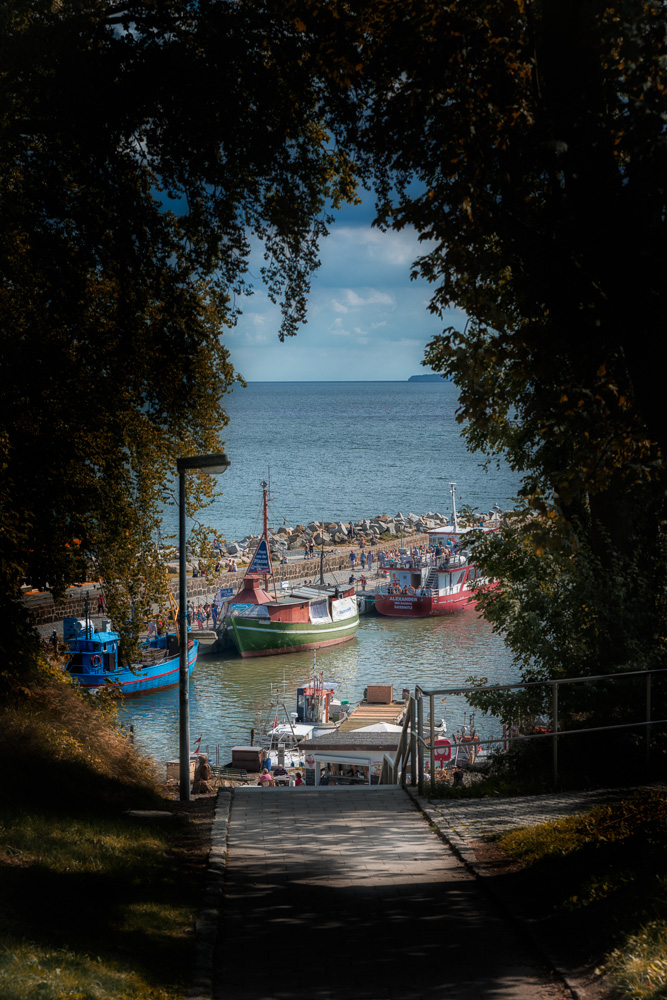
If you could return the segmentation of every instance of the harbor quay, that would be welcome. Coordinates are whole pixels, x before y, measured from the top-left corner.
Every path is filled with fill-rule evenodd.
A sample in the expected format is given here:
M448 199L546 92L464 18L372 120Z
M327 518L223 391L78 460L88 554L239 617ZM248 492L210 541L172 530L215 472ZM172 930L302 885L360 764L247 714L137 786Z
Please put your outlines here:
M62 600L55 601L50 593L24 589L22 604L42 634L47 635L54 629L62 639L62 622L65 617L83 618L87 602L90 616L97 616L98 598L104 596L103 583L90 581L68 589ZM347 581L351 568L349 552L355 551L354 573L357 580L363 571L370 582L379 577L378 553L390 549L429 545L429 535L420 533L393 540L391 544L383 542L375 546L361 546L358 540L326 549L324 554L323 569L327 582L337 582L337 576ZM240 589L247 567L243 567L234 572L224 571L212 576L189 576L187 580L187 598L198 604L213 598L221 588ZM273 566L276 580L283 578L290 583L303 583L307 580L318 581L320 572L320 553L316 551L312 557L306 558L302 550L285 552L285 562L276 561ZM374 553L374 563L372 573L361 570L360 556L362 551ZM169 580L169 586L174 596L178 596L178 580ZM45 633L43 626L51 626Z

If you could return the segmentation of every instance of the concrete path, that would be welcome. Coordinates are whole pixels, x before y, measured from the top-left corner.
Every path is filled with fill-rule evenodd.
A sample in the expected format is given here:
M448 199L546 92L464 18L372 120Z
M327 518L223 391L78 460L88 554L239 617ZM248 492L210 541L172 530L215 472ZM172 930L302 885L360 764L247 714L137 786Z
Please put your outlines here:
M531 796L500 798L429 800L418 796L415 789L408 789L430 821L437 827L448 842L455 847L460 856L477 872L474 844L478 841L524 827L529 827L586 812L598 805L607 805L631 796L638 789L620 788L556 793ZM662 786L656 785L643 788Z
M515 925L490 903L477 880L431 828L409 795L397 787L370 790L361 788L279 789L242 788L234 791L228 828L226 876L212 975L214 1000L456 1000L560 1000L571 995L522 939Z

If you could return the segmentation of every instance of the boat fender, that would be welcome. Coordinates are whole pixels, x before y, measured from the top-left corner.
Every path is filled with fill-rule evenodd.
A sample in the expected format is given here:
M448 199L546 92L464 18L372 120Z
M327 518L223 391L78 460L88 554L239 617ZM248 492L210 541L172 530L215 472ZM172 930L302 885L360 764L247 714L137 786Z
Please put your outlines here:
M95 667L99 667L101 663L101 658L99 654L94 654L90 659L91 666Z

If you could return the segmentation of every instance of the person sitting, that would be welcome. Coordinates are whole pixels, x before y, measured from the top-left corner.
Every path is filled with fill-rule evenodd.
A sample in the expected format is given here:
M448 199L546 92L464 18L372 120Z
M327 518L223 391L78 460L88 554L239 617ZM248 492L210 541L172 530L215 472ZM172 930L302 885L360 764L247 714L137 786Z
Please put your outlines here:
M304 785L304 782L300 772L296 772L295 776L295 780L294 782L295 786L299 786Z
M259 776L257 784L262 787L274 787L275 783L269 771L265 767Z
M216 791L212 782L213 776L212 770L206 755L200 755L198 765L195 773L193 787L193 794L212 794Z
M288 773L284 766L278 763L278 766L274 769L272 773L274 778L286 778L288 775Z

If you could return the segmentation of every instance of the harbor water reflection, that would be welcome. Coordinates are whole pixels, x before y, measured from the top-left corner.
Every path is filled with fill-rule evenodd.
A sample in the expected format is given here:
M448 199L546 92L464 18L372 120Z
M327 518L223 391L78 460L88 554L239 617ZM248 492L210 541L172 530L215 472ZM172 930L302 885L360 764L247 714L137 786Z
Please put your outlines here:
M338 681L336 696L357 704L368 684L380 683L393 684L396 699L406 687L413 692L416 684L427 690L463 684L472 674L486 676L490 683L509 683L518 679L518 672L504 643L475 611L470 610L450 616L427 619L398 619L370 616L362 617L356 638L350 642L318 651L316 664L327 680ZM223 763L231 759L231 746L249 744L251 727L260 728L267 718L273 690L287 690L287 711L295 709L295 688L312 674L313 652L243 659L235 654L200 656L191 679L190 700L191 741L202 735L202 747ZM120 712L124 726L134 725L136 745L161 762L178 757L178 687L127 700ZM464 696L450 696L445 704L436 698L435 713L437 723L444 715L450 733L463 723L467 707ZM499 735L499 722L476 715L475 724L482 737Z

